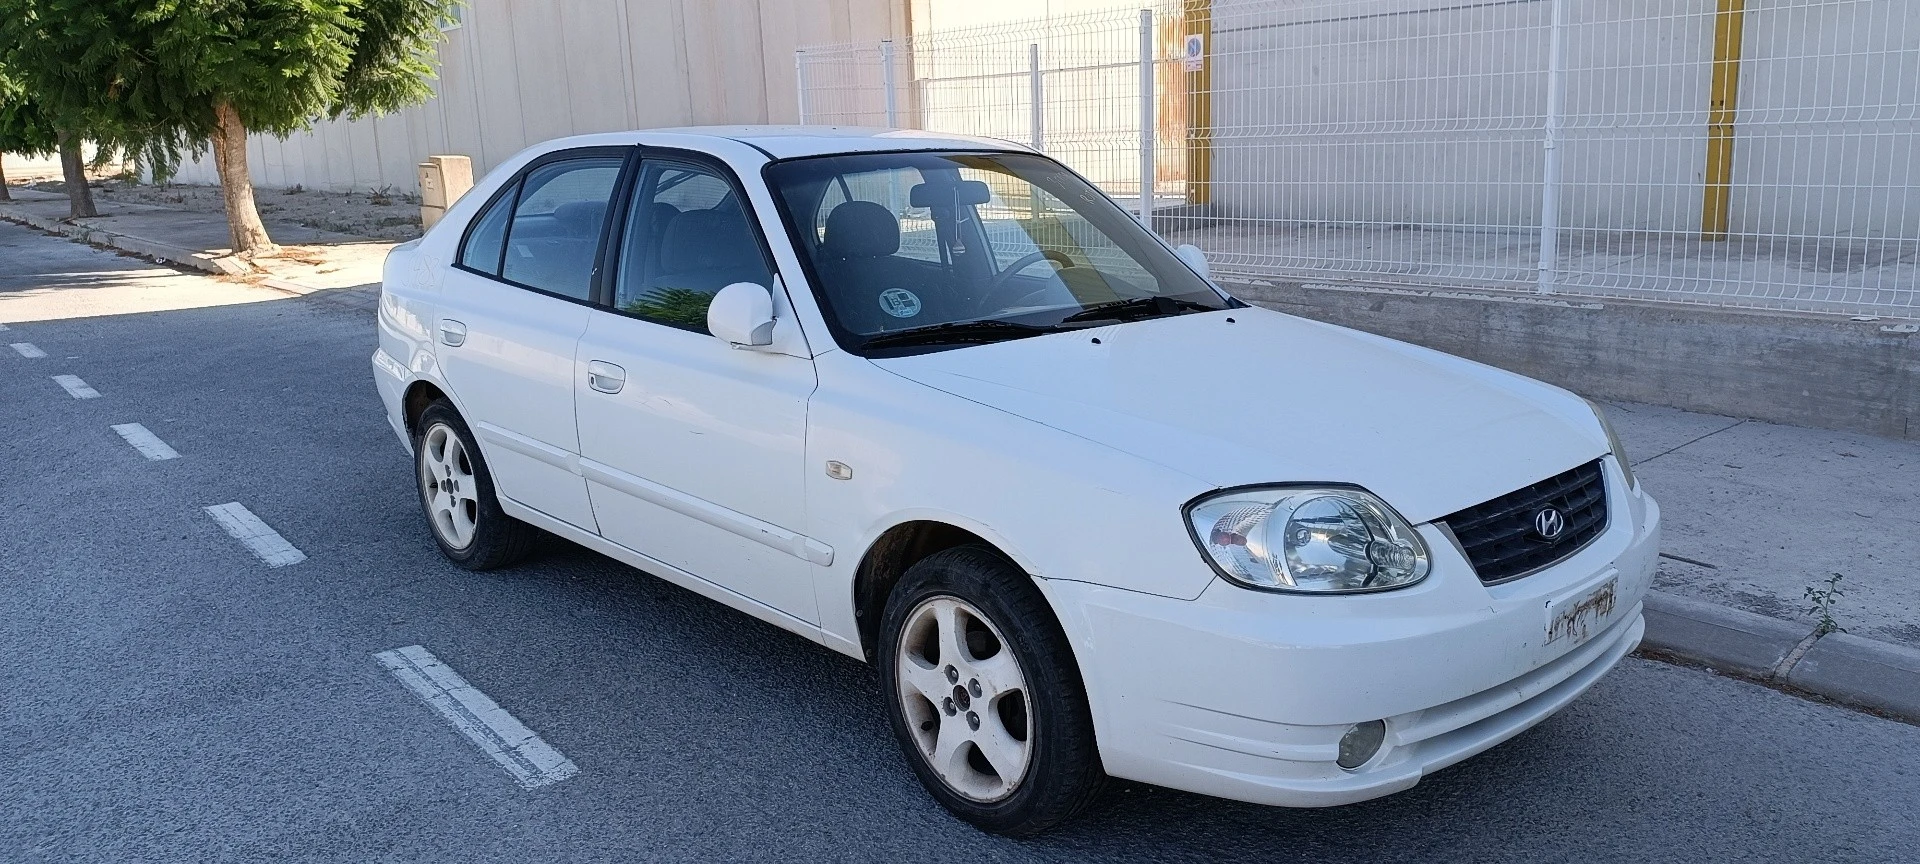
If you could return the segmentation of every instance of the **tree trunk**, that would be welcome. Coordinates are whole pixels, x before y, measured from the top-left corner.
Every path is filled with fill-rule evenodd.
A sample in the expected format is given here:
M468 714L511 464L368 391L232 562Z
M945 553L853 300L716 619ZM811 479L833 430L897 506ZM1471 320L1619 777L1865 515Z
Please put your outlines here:
M4 173L4 154L0 154L0 201L12 201L10 191Z
M64 131L57 132L57 142L62 165L64 183L70 199L70 220L98 216L86 174L80 139Z
M247 133L244 123L230 103L222 101L215 104L217 126L211 141L234 253L270 253L277 248L270 238L258 214L254 199L247 159Z

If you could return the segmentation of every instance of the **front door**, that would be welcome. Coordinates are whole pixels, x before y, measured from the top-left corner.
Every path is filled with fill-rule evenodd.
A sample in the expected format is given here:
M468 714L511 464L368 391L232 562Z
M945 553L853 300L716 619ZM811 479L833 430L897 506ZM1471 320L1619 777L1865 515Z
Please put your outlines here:
M804 538L803 468L807 401L816 385L811 359L764 351L737 350L708 334L704 314L713 294L735 281L774 286L762 235L725 169L702 162L649 159L636 183L614 269L612 308L594 313L578 346L575 380L582 464L603 537L809 623L818 620L811 563L826 563L825 548Z
M575 427L573 373L576 347L592 313L588 303L608 205L626 157L620 152L588 151L542 160L498 195L468 232L456 266L446 276L434 328L440 366L485 454L499 495L574 525L593 531L595 522L585 482L575 470L579 445Z

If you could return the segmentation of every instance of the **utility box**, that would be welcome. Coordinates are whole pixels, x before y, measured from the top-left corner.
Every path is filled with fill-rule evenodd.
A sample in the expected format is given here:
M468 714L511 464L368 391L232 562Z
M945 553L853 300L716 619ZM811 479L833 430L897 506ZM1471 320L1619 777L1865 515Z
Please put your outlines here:
M472 167L470 157L455 155L430 155L427 161L419 164L418 175L421 200L421 217L423 229L430 229L443 217L447 209L460 199L473 185Z

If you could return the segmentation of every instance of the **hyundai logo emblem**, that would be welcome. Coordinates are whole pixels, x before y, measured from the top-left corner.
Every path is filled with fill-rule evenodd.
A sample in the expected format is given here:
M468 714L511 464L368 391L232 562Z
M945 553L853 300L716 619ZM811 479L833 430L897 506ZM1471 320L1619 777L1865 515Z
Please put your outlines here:
M1562 535L1565 529L1565 517L1559 509L1552 507L1547 507L1537 511L1533 518L1533 526L1535 534L1540 538L1547 541L1555 541Z

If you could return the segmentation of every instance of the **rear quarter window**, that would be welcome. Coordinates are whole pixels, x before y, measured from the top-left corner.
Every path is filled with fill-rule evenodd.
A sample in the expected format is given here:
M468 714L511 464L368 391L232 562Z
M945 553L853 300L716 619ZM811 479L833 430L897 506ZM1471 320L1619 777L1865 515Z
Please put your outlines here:
M499 276L507 227L518 189L518 182L498 197L474 223L459 254L458 262L463 267L492 276Z

